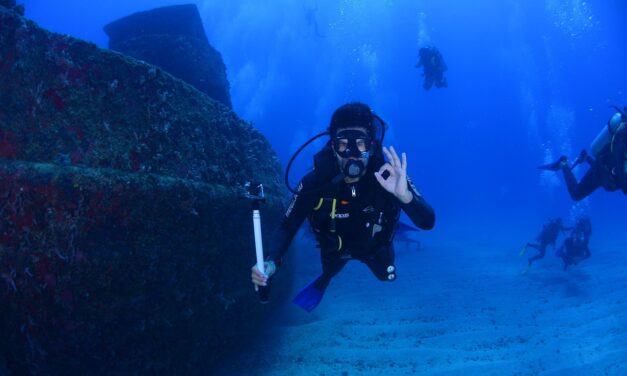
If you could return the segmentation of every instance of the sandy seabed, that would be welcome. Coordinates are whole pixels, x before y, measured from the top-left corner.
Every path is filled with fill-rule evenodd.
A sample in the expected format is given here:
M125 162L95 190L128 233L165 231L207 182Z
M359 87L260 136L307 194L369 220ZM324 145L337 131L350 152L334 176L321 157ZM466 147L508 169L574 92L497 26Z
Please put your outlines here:
M617 246L592 247L592 258L566 271L562 271L562 261L554 256L552 249L525 274L526 258L536 252L530 249L523 257L519 255L520 245L483 242L450 244L425 244L419 252L399 244L397 248L398 279L393 283L379 283L364 265L353 261L332 281L322 302L311 314L288 302L263 332L264 342L244 349L215 373L219 375L325 375L616 375L627 375L627 251ZM298 281L300 288L317 275L319 268L317 258L302 267L303 279Z

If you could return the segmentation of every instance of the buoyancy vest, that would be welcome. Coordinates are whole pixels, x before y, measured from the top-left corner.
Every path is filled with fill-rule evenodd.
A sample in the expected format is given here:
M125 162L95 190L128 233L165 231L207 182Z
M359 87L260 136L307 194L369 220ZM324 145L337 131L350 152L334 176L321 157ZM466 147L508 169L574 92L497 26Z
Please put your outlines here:
M366 259L373 256L382 246L389 245L392 241L400 214L400 206L395 198L381 187L374 178L363 177L358 183L352 184L341 183L332 189L322 191L309 217L310 225L323 252L338 252L343 256L359 259Z

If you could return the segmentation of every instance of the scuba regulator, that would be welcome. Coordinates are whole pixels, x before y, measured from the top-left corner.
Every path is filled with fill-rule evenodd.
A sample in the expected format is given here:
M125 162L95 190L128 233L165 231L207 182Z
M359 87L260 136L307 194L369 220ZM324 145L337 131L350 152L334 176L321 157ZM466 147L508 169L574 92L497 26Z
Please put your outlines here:
M339 130L331 143L333 149L337 155L346 160L342 168L343 175L350 178L356 178L362 175L365 171L370 155L370 151L373 147L374 143L367 134L355 129L348 129L344 130Z

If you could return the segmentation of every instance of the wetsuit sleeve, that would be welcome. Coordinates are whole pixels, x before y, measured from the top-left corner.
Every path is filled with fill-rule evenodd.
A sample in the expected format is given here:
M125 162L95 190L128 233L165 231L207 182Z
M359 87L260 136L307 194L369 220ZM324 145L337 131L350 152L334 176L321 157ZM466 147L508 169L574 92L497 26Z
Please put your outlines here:
M269 251L266 256L266 260L271 260L280 265L282 256L286 253L296 233L313 208L313 202L317 196L314 194L294 194L281 222L279 226L274 231L271 236L271 240L268 246ZM313 184L313 174L307 174L299 184L297 188L297 192L304 192L312 188Z
M401 207L415 225L419 228L425 230L429 230L433 228L435 223L435 213L432 207L431 207L417 190L409 177L407 179L408 187L414 197L408 204L400 203Z

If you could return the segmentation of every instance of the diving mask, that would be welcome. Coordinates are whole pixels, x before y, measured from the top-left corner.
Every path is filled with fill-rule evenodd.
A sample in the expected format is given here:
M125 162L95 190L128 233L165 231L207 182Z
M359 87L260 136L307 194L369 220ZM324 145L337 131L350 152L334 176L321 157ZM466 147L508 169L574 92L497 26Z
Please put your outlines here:
M368 158L372 147L372 140L365 132L358 130L340 130L333 140L333 149L341 158Z

